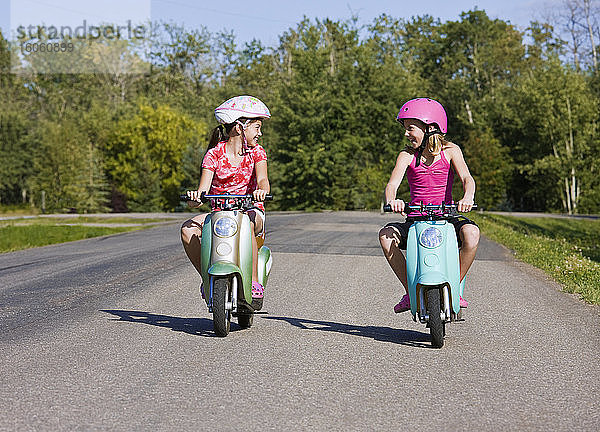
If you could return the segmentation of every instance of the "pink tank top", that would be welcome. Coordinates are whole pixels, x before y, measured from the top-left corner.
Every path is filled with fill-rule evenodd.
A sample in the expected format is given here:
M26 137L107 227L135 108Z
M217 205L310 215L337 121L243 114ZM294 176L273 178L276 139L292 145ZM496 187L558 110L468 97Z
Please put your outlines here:
M410 189L411 200L411 204L431 204L452 203L452 189L454 174L449 162L445 157L444 152L440 151L441 158L428 167L422 163L416 166L416 154L407 169L407 177ZM414 212L411 216L418 214Z

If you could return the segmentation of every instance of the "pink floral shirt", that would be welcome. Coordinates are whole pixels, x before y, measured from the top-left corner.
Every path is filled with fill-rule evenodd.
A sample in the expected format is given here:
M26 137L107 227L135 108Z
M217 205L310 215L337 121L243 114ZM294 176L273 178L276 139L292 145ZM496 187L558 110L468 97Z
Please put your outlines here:
M244 155L240 164L236 166L232 165L227 156L225 149L226 141L218 143L218 144L207 152L203 159L202 168L210 170L214 172L214 174L209 194L220 194L225 193L245 195L251 193L258 188L255 169L255 163L263 160L267 161L267 156L263 147L258 145L251 149ZM264 211L264 206L262 202L256 202L256 207Z

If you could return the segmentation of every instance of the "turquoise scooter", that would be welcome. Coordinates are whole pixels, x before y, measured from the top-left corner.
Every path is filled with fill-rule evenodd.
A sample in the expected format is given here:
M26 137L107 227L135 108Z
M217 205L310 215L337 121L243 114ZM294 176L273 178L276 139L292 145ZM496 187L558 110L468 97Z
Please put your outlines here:
M406 257L408 289L413 320L425 324L430 330L432 346L440 349L444 343L446 323L462 320L461 308L459 302L464 290L466 278L460 281L459 250L454 226L448 220L457 217L457 208L456 204L422 205L407 205L408 212L420 212L421 216L411 217L415 222L410 226L407 241ZM392 207L386 204L383 211L390 212Z
M213 326L216 335L222 337L227 336L230 330L231 317L237 317L240 328L248 328L252 326L254 313L262 308L263 299L252 299L252 232L249 218L243 211L254 207L253 195L238 195L224 194L214 195L202 194L201 202L213 201L217 210L212 211L206 218L202 229L201 252L201 274L202 280L201 293L207 305L209 312L213 314ZM258 251L258 282L266 286L272 263L271 249L263 245L264 237L257 237ZM180 199L188 201L188 195L181 195ZM267 195L266 200L272 199L272 195Z

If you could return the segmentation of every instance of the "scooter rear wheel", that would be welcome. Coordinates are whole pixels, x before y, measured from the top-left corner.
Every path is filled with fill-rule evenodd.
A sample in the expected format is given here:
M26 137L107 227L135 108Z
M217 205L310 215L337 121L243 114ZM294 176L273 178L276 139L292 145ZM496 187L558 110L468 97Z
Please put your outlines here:
M215 333L218 337L223 337L227 336L230 330L231 316L231 310L226 307L231 300L231 285L228 278L219 278L214 280L213 287L213 297L212 301L213 315L213 325Z
M243 329L249 328L252 326L253 322L253 318L254 314L252 313L249 313L245 314L239 314L238 317L238 322L239 326Z
M436 348L441 348L444 343L444 324L441 319L440 292L438 289L429 289L427 292L427 306L429 318L430 335L431 335L432 346Z

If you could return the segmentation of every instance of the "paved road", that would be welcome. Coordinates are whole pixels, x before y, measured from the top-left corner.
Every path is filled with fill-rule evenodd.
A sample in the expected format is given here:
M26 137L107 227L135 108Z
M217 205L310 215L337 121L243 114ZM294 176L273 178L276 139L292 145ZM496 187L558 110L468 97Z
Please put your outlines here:
M245 331L234 325L227 339L213 337L211 317L197 295L199 279L185 259L177 238L178 222L148 230L0 255L0 430L369 430L413 429L452 430L600 430L600 308L583 304L527 266L514 261L504 249L484 239L468 281L467 294L470 305L465 322L450 324L444 349L430 349L427 330L405 314L396 316L391 309L398 298L398 285L379 250L375 233L392 215L344 212L336 213L269 215L269 244L274 252L274 264L267 292L265 313L257 316L253 327Z

